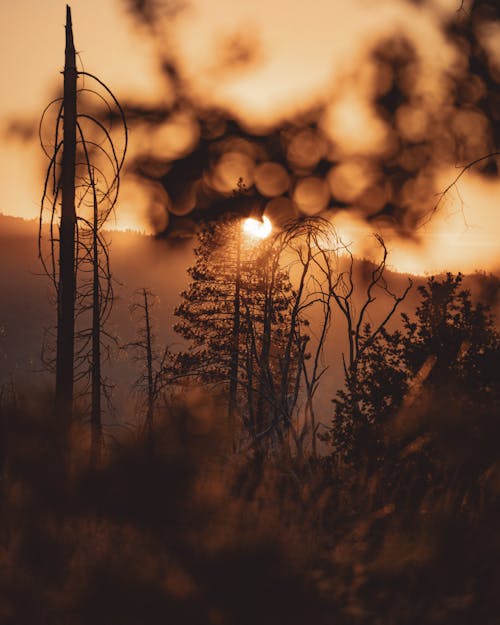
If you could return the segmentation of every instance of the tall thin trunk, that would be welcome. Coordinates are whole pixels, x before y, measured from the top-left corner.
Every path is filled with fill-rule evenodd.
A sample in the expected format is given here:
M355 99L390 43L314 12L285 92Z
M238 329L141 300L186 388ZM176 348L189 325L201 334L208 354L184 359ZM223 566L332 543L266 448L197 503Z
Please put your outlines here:
M270 361L272 311L273 303L273 281L270 282L269 269L267 262L264 271L264 281L263 285L264 295L262 338L261 352L259 360L259 377L256 416L256 429L257 433L262 432L275 418L276 414L265 414L269 409L271 396L271 388L270 379L272 375Z
M254 382L253 349L253 346L248 346L245 351L246 355L246 375L248 411L248 421L246 425L249 429L253 438L255 438L256 432L256 422L254 402L254 390L253 386ZM251 339L251 340L253 344L253 339Z
M62 198L61 218L60 222L58 305L56 372L56 388L55 407L57 415L69 422L72 415L74 353L75 268L75 232L76 224L75 199L76 122L76 93L77 73L70 7L67 5L65 62L64 73L64 120L62 170L61 176Z
M239 348L241 325L241 228L239 222L237 226L236 247L236 260L235 283L234 299L233 320L231 343L231 348L229 380L229 393L228 414L229 428L233 449L235 448L235 418L237 402L238 368L239 370Z
M92 245L93 251L93 280L92 313L92 341L91 386L91 462L92 466L96 466L99 462L101 453L102 437L101 404L102 379L101 374L101 336L100 303L99 260L98 231L98 207L96 197L94 200L93 231L92 233L93 239Z
M146 289L143 289L145 319L146 339L147 378L148 388L148 397L146 421L146 430L148 438L152 435L153 420L154 396L153 367L153 358L152 347L151 330L149 310L149 303Z

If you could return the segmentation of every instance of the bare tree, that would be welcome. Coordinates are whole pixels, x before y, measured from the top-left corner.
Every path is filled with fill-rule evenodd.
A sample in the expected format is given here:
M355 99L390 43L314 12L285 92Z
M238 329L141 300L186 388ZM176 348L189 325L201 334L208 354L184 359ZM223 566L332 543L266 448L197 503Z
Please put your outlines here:
M76 57L73 38L70 6L66 6L66 40L64 78L64 96L61 114L64 120L63 129L62 160L60 186L62 197L59 240L58 316L57 331L56 384L56 411L59 416L67 415L71 419L72 409L73 385L74 336L75 283L75 231L76 227L75 194L76 131L77 111L76 85L77 80Z
M135 292L135 299L131 305L130 310L138 327L135 340L124 345L124 349L131 350L133 360L141 366L141 373L134 384L134 388L145 405L144 431L147 438L151 439L153 433L154 417L156 406L161 393L166 387L168 377L166 373L167 365L171 357L170 349L166 347L160 354L157 347L157 338L154 329L155 322L154 315L154 309L159 300L150 289L143 288Z
M97 183L93 169L89 166L89 179L92 191L93 210L92 221L86 223L79 231L79 262L80 278L77 291L77 328L76 337L78 349L75 355L75 380L83 382L80 394L90 394L91 459L93 467L99 463L103 441L102 414L102 404L103 394L110 403L110 385L104 377L102 367L103 355L109 358L111 346L117 343L116 338L105 329L110 316L114 300L112 273L110 269L109 248L101 229L106 217L101 213L97 195Z
M176 357L177 368L173 376L177 381L191 379L228 392L229 426L233 443L237 449L245 439L252 447L264 453L274 447L284 449L289 438L293 439L295 451L303 453L308 443L316 455L317 421L314 408L314 397L327 366L324 356L324 348L331 321L331 303L340 245L332 224L327 220L317 217L294 220L270 238L250 243L241 239L241 221L237 219L201 233L196 265L189 270L194 282L182 295L184 302L175 311L182 321L174 327L191 345ZM232 434L238 416L244 428Z
M55 409L58 416L68 423L72 415L75 379L90 378L92 438L92 456L98 458L102 435L101 414L101 395L103 388L101 368L103 325L109 316L112 302L112 291L108 246L102 234L102 228L115 207L118 195L121 171L127 146L127 128L123 112L116 98L100 79L89 73L77 70L70 10L67 6L64 94L49 104L43 113L40 125L40 141L49 161L45 179L40 211L38 244L40 258L45 272L51 279L56 294L58 317L55 361L56 381ZM56 122L49 141L43 137L48 114L56 107ZM113 124L117 118L121 122L118 131L122 136L118 149ZM84 102L91 96L97 98L101 108L96 110ZM84 82L77 90L77 78ZM88 312L91 320L85 321ZM48 226L45 218L48 212Z
M393 292L386 281L385 275L388 252L381 235L375 234L375 238L382 252L382 257L379 262L372 267L366 282L364 295L361 300L359 312L355 304L356 278L361 285L363 279L354 277L355 261L351 251L346 245L343 249L346 262L346 268L339 272L331 291L332 296L338 310L344 319L345 323L345 335L348 347L347 354L342 353L342 360L347 394L350 398L351 417L356 422L358 427L363 429L366 425L359 402L357 390L358 384L358 369L364 354L381 335L412 287L412 280L408 277L408 283L406 287L399 295ZM388 304L388 308L382 313L378 322L373 325L367 321L373 304L377 299L377 295L382 295ZM357 261L362 264L367 261Z
M297 452L303 454L305 441L309 440L312 453L316 454L316 440L317 426L314 408L314 397L327 366L324 359L324 348L331 321L331 300L340 244L334 228L328 220L315 217L296 220L287 224L283 230L274 237L267 253L268 257L264 299L261 318L252 317L247 310L247 319L250 329L252 356L247 365L247 379L256 380L258 410L268 412L271 416L264 421L264 415L257 416L256 442L270 436L283 441L288 431L291 435ZM287 312L279 317L278 340L271 341L273 313L276 309ZM290 289L277 288L276 278L285 272L290 284ZM303 403L297 419L292 418L299 406L300 399ZM286 307L282 302L276 307L277 300L286 298Z
M458 191L458 184L462 176L477 165L482 164L486 161L494 163L500 156L500 151L496 150L483 155L476 158L463 165L458 167L460 171L444 189L437 194L438 198L430 210L425 213L420 221L421 226L426 225L439 210L442 206L443 202L453 188L456 190L463 209L463 201Z
M347 361L343 353L343 367L347 381L355 376L357 363L362 354L373 342L386 326L395 313L398 307L406 297L413 284L412 280L408 277L408 285L400 295L395 294L390 288L385 278L386 264L388 252L383 239L379 234L374 234L375 238L382 251L382 258L372 269L367 283L365 296L358 313L354 304L354 293L355 289L354 274L355 261L352 253L348 246L344 246L343 250L348 259L347 268L339 273L332 287L332 296L346 323L346 333L348 345ZM366 321L370 308L377 298L376 291L388 297L391 303L388 309L378 324L373 327L368 335L362 332L366 325Z

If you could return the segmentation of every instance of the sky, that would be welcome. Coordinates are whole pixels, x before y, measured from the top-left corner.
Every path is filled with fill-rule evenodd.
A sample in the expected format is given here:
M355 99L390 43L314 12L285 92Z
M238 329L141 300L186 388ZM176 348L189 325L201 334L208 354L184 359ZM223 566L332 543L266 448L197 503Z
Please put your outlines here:
M178 14L156 20L153 31L136 24L124 0L75 0L72 4L75 41L82 66L108 83L118 98L157 107L172 100L171 86L160 69L161 58L173 58L181 73L185 91L194 102L226 110L252 132L264 132L302 112L321 107L320 132L336 146L335 158L358 184L365 174L365 164L390 152L392 135L373 104L376 90L381 88L380 67L371 61L368 51L385 38L401 32L416 48L420 69L409 76L417 106L398 109L397 128L415 142L427 124L449 105L449 77L465 71L462 49L443 34L445 21L457 15L461 3L451 0L427 0L417 4L399 0L365 1L313 0L305 4L283 0L247 0L236 3L229 0L191 0ZM3 86L0 102L0 212L30 218L38 215L44 166L42 150L32 135L21 141L19 132L12 132L13 121L35 128L43 110L61 85L64 45L65 2L57 0L22 0L0 3L0 82ZM390 262L395 270L422 273L483 270L496 271L500 268L499 177L486 177L471 169L444 198L437 213L409 239L397 236L389 226L383 233L391 251ZM129 158L133 160L147 142L151 153L175 153L196 140L190 120L180 119L150 135L138 128L131 130ZM113 227L150 231L150 189L126 173ZM354 250L368 255L374 227L355 204L331 217L345 240L353 243ZM485 120L474 111L454 113L450 118L456 135L463 133L468 155L479 156L491 149ZM500 69L500 25L485 24L480 34L490 62ZM457 176L456 162L444 159L442 165L433 169L435 189L444 189ZM318 192L311 179L308 184L297 184L293 198L299 202L301 190ZM418 181L410 189L413 203L419 192Z

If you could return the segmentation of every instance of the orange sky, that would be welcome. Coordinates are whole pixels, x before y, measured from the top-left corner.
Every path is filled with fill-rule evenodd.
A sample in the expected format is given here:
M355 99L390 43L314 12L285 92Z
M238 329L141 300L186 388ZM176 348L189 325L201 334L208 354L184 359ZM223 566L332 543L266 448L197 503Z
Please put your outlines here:
M403 31L414 44L426 69L417 86L426 111L441 106L447 93L444 74L461 64L460 52L445 40L441 28L443 18L458 9L456 0L428 0L417 6L401 0L353 1L316 0L306 3L292 3L286 0L260 0L236 2L229 0L193 0L169 29L168 45L173 47L195 98L228 108L249 126L265 126L318 103L327 104L322 128L348 156L352 150L371 152L383 149L386 131L369 104L374 87L372 66L362 60L367 48L383 36ZM3 135L9 118L37 119L58 84L63 60L65 2L57 0L20 0L0 3L0 81L4 88L0 104L0 129ZM423 273L446 269L469 271L476 269L497 270L500 264L500 227L497 207L500 196L499 179L486 182L472 172L461 179L458 191L449 194L441 210L422 231L422 244L406 244L387 234L395 268ZM86 70L101 76L119 96L148 102L163 98L166 92L156 69L153 45L136 31L120 0L76 0L72 4L76 46ZM28 217L37 216L41 186L41 152L36 142L23 143L3 137L0 146L0 212ZM117 213L117 227L148 228L144 216L148 192L125 179L124 192ZM371 230L364 222L342 212L337 218L339 229L362 250ZM491 28L485 35L492 58L500 59L500 29ZM453 168L443 168L439 183L444 188L457 173ZM235 51L253 62L242 66ZM136 146L131 136L132 154Z

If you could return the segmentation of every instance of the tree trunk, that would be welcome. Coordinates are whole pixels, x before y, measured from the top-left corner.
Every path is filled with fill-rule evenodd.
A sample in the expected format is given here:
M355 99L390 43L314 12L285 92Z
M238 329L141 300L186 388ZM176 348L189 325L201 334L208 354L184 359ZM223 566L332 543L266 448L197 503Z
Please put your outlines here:
M93 285L92 308L92 358L91 381L91 465L95 466L99 464L101 452L102 438L101 405L101 392L102 388L101 365L101 342L100 297L99 266L98 225L98 209L96 196L94 199L93 240L92 244L93 250Z
M72 412L73 385L74 347L75 272L75 232L76 224L75 201L76 116L76 89L77 75L70 9L67 5L65 62L64 75L64 120L62 170L61 176L62 198L61 218L60 222L58 305L56 370L56 388L55 407L57 416L64 419L67 424L71 420Z
M262 341L260 358L258 390L255 428L257 433L264 431L276 418L276 405L270 404L271 394L271 384L269 383L272 376L270 360L271 338L271 322L273 302L273 293L272 280L270 285L269 267L265 265L264 272L264 285L263 285L265 296L262 314L263 314Z
M146 289L143 289L146 337L146 347L147 369L148 395L147 402L146 427L146 431L148 439L151 437L153 424L154 392L153 373L153 359L151 333L149 310L149 304Z
M239 350L241 319L241 227L238 222L237 227L236 256L236 269L234 299L233 324L232 331L229 380L229 392L228 415L230 437L233 450L235 449L235 416L237 404L237 394L239 359Z

